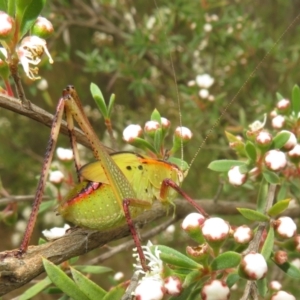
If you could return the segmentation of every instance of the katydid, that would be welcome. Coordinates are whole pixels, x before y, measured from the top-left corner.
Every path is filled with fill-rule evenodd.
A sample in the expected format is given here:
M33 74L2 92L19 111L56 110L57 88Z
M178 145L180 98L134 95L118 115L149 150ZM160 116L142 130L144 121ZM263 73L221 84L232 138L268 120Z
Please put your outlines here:
M58 104L52 127L42 171L32 211L21 246L19 252L23 253L27 249L42 197L62 118L65 112L71 139L72 146L74 150L75 163L78 174L83 179L67 196L58 209L59 213L67 220L77 225L93 229L102 230L113 229L127 222L137 248L143 270L147 270L145 258L132 219L151 207L154 200L158 200L165 204L171 204L177 192L179 193L199 211L206 216L206 213L189 197L181 190L180 186L184 178L184 170L172 163L128 152L109 155L99 140L83 111L79 98L73 86L69 86L63 91L63 95ZM73 117L85 134L91 145L96 161L80 169L79 158L76 149L76 142L73 132L74 126Z

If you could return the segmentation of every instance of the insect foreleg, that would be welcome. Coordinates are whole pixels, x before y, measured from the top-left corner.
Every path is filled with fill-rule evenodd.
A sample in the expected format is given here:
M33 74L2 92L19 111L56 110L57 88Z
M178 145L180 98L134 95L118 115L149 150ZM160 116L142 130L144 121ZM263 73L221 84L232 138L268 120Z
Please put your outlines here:
M200 206L191 198L184 192L180 186L176 184L173 180L167 178L162 181L161 189L160 191L160 195L161 199L166 199L167 197L167 193L169 188L171 188L173 189L188 201L195 209L205 217L209 217L209 216L204 210L201 206Z

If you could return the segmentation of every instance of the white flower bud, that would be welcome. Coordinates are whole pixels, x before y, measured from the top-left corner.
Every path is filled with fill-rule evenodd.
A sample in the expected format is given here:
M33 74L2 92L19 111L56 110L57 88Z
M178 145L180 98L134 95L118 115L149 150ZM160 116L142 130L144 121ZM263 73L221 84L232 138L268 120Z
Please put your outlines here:
M273 290L280 290L282 287L281 283L277 281L273 280L275 281L271 281L269 285L270 289Z
M35 35L41 38L43 38L45 39L51 36L54 30L52 23L47 19L43 17L39 16L36 21L31 30L32 31L32 35Z
M49 177L49 181L54 184L60 184L63 180L64 179L64 175L61 171L58 170L50 172Z
M241 262L239 271L241 276L242 275L249 280L258 280L262 278L267 274L267 270L268 270L267 264L264 258L260 253L250 252L244 256Z
M243 225L238 227L234 230L233 238L234 237L235 242L242 244L249 243L249 241L251 241L253 237L253 231L250 229L251 228L245 225Z
M203 235L207 241L215 242L216 241L221 241L225 240L228 236L229 235L230 227L228 223L222 219L217 217L213 217L213 218L206 219L203 224L201 229Z
M163 128L169 128L171 123L169 120L163 117L161 117L161 123Z
M228 172L228 177L229 183L235 186L239 186L245 183L247 176L246 174L242 174L240 171L240 167L238 166L233 166Z
M297 144L293 149L288 152L289 157L293 157L295 158L300 157L300 144Z
M284 169L287 163L286 157L284 153L278 150L271 150L267 152L265 156L265 160L266 166L270 169L274 171L278 171Z
M217 300L215 299L221 300L225 300L229 299L230 294L230 290L228 286L226 285L225 281L217 280L216 279L208 282L204 285L201 291L201 295L202 299L209 300Z
M270 300L296 300L296 298L291 294L287 292L283 291L280 291L276 292L276 293L272 295Z
M205 24L204 24L203 28L205 32L211 32L213 27L212 26L211 24L207 23Z
M265 131L261 131L257 134L256 139L256 143L259 145L266 146L264 145L269 145L272 141L272 136L269 132Z
M200 89L198 94L199 94L200 97L204 99L208 98L209 96L209 91L206 89Z
M143 300L159 300L163 299L165 292L164 282L161 279L152 277L144 277L137 287L135 291L135 295L136 299Z
M291 132L286 130L282 130L282 131L278 133L286 132L284 133L289 133L290 135L289 139L288 140L284 146L282 147L286 150L292 150L297 144L297 139L294 133Z
M192 137L192 133L190 129L186 127L180 126L175 129L175 135L180 138L184 140L185 141L189 141Z
M201 88L207 89L211 87L212 86L214 82L214 78L212 77L208 74L203 74L201 75L197 75L195 80L196 80L197 85Z
M190 214L186 216L181 225L181 226L183 230L187 230L190 228L200 228L200 225L202 225L205 219L205 218L202 214L198 213L190 213Z
M69 161L73 160L74 156L73 151L71 149L61 148L63 147L58 147L56 151L56 154L59 159L63 161Z
M297 227L294 221L289 217L280 217L274 222L274 226L276 230L276 231L281 237L285 238L289 238L293 237L296 233Z
M1 23L0 32L0 38L2 39L6 39L11 37L14 31L14 25L15 23L13 18L6 13L2 11L0 11L0 25Z
M279 129L283 127L285 122L285 120L284 116L280 115L275 116L272 120L272 127L275 129Z
M175 276L170 276L166 278L165 277L164 283L165 281L164 286L166 290L166 293L173 296L179 296L182 290L182 284L179 278Z
M124 129L123 134L123 139L127 142L131 142L135 139L141 135L142 131L142 129L140 125L131 124Z
M276 106L279 110L283 110L287 109L290 105L290 101L287 99L283 99L279 101Z
M119 272L115 273L115 274L113 278L115 279L113 280L119 281L124 278L124 273L122 272Z
M42 233L48 240L52 240L57 239L65 235L66 231L71 227L67 224L65 224L63 228L57 227L51 228L50 230L46 230L42 231Z

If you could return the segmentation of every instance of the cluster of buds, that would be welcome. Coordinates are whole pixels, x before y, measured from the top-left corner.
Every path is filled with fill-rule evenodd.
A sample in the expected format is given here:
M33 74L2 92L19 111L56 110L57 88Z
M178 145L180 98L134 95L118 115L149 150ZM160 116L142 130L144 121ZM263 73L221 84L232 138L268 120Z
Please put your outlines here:
M216 161L211 164L211 169L222 172L227 171L228 180L231 185L240 186L244 184L247 180L260 182L262 176L270 183L279 183L280 178L289 182L298 177L299 172L300 154L300 145L298 142L299 129L298 128L298 119L299 115L298 106L297 91L300 91L299 87L295 86L293 92L293 97L292 101L283 98L277 103L276 108L271 114L272 120L273 131L265 128L266 124L266 116L263 122L256 121L248 127L250 128L245 131L245 140L239 136L235 136L227 132L226 134L230 147L235 151L239 158L239 161ZM279 123L279 117L282 119Z
M198 89L198 94L201 99L205 99L209 101L213 101L216 99L215 98L212 94L211 95L209 90L210 88L214 83L215 79L208 74L200 74L196 76L195 80L192 80L188 82L188 86L193 87L191 86L196 86L199 90ZM209 27L212 25L208 24L208 28Z
M54 63L47 47L45 39L49 37L53 32L53 27L50 21L38 15L41 11L37 11L35 4L31 1L28 2L16 1L15 12L9 14L3 11L0 11L0 41L1 45L0 50L0 75L5 81L8 94L12 94L11 88L8 85L8 77L11 72L15 72L18 64L21 64L28 78L35 80L40 78L38 75L38 65L40 64L43 54L47 55L50 63ZM25 36L30 29L30 36Z
M145 123L144 129L139 125L132 124L126 127L123 132L123 139L128 143L136 147L147 151L149 155L159 159L166 159L172 162L173 158L171 158L175 152L182 148L192 137L192 133L188 128L184 127L176 127L173 137L173 144L171 150L166 150L164 145L165 143L165 139L168 135L171 124L169 120L161 116L159 112L155 109L151 115L151 119Z

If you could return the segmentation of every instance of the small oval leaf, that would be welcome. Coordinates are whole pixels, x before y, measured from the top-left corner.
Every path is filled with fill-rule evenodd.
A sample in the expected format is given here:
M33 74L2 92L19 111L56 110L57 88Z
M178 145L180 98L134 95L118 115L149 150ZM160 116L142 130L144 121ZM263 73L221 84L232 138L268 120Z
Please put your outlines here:
M287 199L279 201L272 206L267 212L269 216L273 217L278 215L285 211L288 207L291 199Z
M110 272L114 271L110 268L102 266L96 266L86 265L88 266L82 265L74 265L73 268L82 272L93 274L101 274L109 272Z
M161 253L159 255L160 259L166 263L179 267L183 268L198 269L202 269L202 265L199 264L185 255L169 247L161 245L157 245L149 247L153 250L153 252L156 246Z
M232 167L237 166L244 166L248 165L244 162L235 160L218 160L211 162L208 167L210 169L217 172L228 172Z
M45 277L45 278L39 281L34 285L25 291L18 299L19 300L26 300L31 299L40 292L42 291L48 286L52 283L49 277Z
M229 268L233 268L239 265L239 264L241 260L241 256L239 253L231 251L229 251L221 254L212 261L211 266L211 267L213 271L225 269Z
M288 262L285 263L280 265L278 264L273 260L274 263L288 275L293 278L300 279L300 269Z
M253 221L257 221L262 222L269 221L269 217L257 211L245 208L237 208L238 211L246 218Z
M275 149L279 149L283 147L289 139L291 134L288 132L283 131L281 132L280 132L275 136L273 140L272 147Z
M248 158L254 162L255 162L257 158L257 154L255 145L250 141L247 141L246 145L245 146L246 156L247 154Z
M267 237L264 243L262 248L261 253L265 259L267 261L270 257L273 250L274 244L274 228L270 226Z
M240 276L236 273L232 273L230 274L229 274L226 280L226 283L229 288L231 288L240 278Z
M279 176L275 173L266 169L262 172L264 178L268 183L273 184L279 184L280 182Z
M300 90L298 85L296 85L293 87L292 94L292 109L296 117L297 116L298 118L298 114L300 111Z

